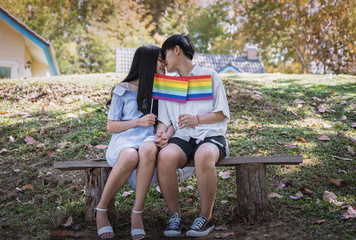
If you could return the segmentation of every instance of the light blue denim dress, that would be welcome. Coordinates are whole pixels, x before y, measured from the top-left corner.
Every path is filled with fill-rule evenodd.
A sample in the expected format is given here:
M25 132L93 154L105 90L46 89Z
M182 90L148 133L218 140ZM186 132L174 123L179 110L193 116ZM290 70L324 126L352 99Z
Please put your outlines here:
M121 151L126 148L131 148L138 149L143 142L154 141L155 139L155 127L150 127L138 126L119 133L113 133L109 144L106 153L106 159L109 165L113 167L116 163L118 161L118 157ZM138 110L137 103L137 92L129 90L129 86L126 82L127 89L124 88L118 85L114 88L111 104L108 116L108 120L121 121L127 121L139 118L143 116L142 112ZM133 189L136 189L136 169L129 178L128 183ZM157 180L156 169L153 178L151 182L151 187Z

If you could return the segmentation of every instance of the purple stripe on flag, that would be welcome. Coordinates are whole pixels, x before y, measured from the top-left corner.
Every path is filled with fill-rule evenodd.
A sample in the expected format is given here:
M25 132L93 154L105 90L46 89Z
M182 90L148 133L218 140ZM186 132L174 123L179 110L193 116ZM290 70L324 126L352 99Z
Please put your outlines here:
M154 99L164 100L178 102L184 103L187 101L184 99L179 99L166 97L158 96L154 96Z
M210 100L214 98L211 96L208 97L194 97L196 98L192 97L194 98L189 98L188 96L187 101L193 101L206 100Z

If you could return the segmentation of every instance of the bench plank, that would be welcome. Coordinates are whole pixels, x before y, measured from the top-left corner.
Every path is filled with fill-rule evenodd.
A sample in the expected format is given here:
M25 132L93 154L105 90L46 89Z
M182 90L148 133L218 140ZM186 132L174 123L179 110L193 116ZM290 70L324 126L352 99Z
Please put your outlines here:
M302 155L290 155L286 156L263 156L241 157L231 157L222 159L217 166L234 166L239 164L258 163L262 163L268 165L285 165L283 164L292 165L297 165L302 163L303 159ZM106 167L110 167L110 166L105 159L91 159L93 160L75 161L54 162L54 168L64 171L79 170L84 170L88 168ZM192 161L186 166L193 166Z

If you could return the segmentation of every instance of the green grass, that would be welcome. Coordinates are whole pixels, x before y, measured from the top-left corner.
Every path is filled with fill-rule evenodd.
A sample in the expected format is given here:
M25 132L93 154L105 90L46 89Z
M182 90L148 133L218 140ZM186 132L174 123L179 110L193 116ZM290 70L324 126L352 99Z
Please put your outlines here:
M341 220L341 215L348 209L343 206L337 206L322 199L324 191L334 192L338 197L338 201L345 202L345 206L355 205L356 168L355 156L348 151L348 147L356 148L351 138L356 138L356 130L350 126L356 119L355 113L356 101L356 76L333 76L269 74L254 75L248 74L222 75L229 102L231 115L227 136L231 154L237 156L302 154L305 162L298 166L268 166L267 171L267 192L276 192L284 197L280 199L269 199L270 207L265 217L252 227L270 222L287 221L294 225L295 231L290 236L295 239L356 239L355 220ZM51 238L50 229L63 229L63 225L71 215L75 222L70 229L84 229L88 226L83 220L84 200L83 172L60 172L52 168L54 161L79 160L90 158L104 158L105 150L94 148L99 144L107 144L111 136L106 130L107 102L112 87L124 77L114 73L108 74L77 75L48 78L35 78L19 80L0 80L0 148L8 151L0 153L0 238L8 237L8 233L14 234L14 239L25 239L32 238L47 239ZM217 172L231 170L231 177L226 179L219 177L216 201L213 213L216 227L225 223L230 226L237 225L251 235L251 223L247 223L237 215L235 191L236 187L234 168L219 168ZM168 216L164 202L155 185L149 192L144 208L151 213L145 215L146 225L162 229ZM180 201L183 213L188 221L192 221L199 212L199 195L196 188L196 180L193 176L190 180L180 183L181 194ZM118 224L113 227L126 231L130 225L128 218L134 199L134 194L123 198L122 193L131 189L127 185L116 195L116 206L118 210ZM292 200L289 196L295 194L301 186L315 192L298 200ZM276 238L283 238L285 233L278 231L278 227L271 227L267 232ZM340 179L345 181L341 188L328 183L328 178ZM277 187L277 181L287 178L292 185L281 189ZM27 135L37 140L35 144L26 144L24 140ZM32 190L20 190L26 183L35 186ZM320 141L316 139L321 135L328 135L330 141ZM320 113L317 108L321 103L328 111ZM293 103L297 99L304 100L304 106ZM254 98L254 91L261 94L261 99ZM293 144L295 148L286 148L285 143ZM62 149L59 143L70 142ZM316 220L326 220L321 224L314 223ZM351 160L341 160L333 156L347 158ZM45 130L44 134L40 133L41 129ZM297 138L304 138L304 142Z

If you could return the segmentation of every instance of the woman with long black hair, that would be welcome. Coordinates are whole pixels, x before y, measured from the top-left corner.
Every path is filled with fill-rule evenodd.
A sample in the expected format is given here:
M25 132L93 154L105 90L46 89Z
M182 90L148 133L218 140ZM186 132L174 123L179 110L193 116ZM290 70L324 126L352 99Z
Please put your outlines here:
M153 45L145 45L140 47L136 50L128 76L120 83L113 88L112 95L111 104L108 116L107 130L113 134L106 153L107 162L113 167L109 176L99 203L96 208L96 219L99 238L113 238L114 234L113 229L110 225L107 215L107 210L109 203L120 189L128 182L136 191L135 201L131 215L131 234L133 239L141 239L145 237L145 232L143 228L142 215L144 202L149 188L156 180L155 168L156 156L158 151L155 142L155 121L157 113L157 103L154 103L151 111L151 102L153 83L155 73L164 74L164 70L165 66L161 54L161 49Z

